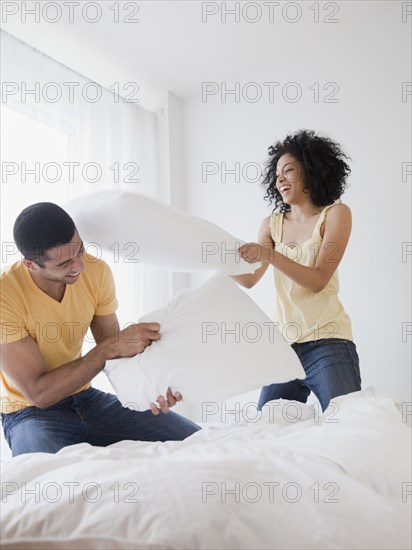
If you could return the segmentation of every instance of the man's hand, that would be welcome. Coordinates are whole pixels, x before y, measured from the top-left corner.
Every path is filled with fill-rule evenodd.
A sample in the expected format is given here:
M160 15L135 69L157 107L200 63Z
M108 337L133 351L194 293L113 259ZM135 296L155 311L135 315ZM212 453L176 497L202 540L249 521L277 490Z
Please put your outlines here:
M114 336L106 338L102 344L108 348L108 354L110 358L131 357L143 352L153 341L161 339L159 333L160 327L159 323L140 323L138 324L133 324L123 330L115 332Z
M182 400L182 396L178 391L173 395L171 390L169 386L166 396L166 400L163 395L158 397L157 401L159 405L159 409L154 402L150 404L151 410L154 415L158 415L160 412L167 413L169 412L169 407L173 407L176 403Z

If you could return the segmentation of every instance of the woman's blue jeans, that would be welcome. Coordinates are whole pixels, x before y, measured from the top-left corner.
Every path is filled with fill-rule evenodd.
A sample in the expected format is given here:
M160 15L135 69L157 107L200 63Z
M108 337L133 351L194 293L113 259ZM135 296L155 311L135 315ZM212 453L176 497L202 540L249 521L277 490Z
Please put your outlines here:
M13 456L31 452L45 452L54 453L66 446L84 442L97 446L106 446L124 440L158 441L175 440L183 440L200 429L196 424L172 411L155 415L150 411L139 412L123 407L115 396L90 387L89 389L73 395L45 409L30 406L16 412L1 415L5 437L12 451Z
M334 338L327 338L315 341L291 344L299 358L306 373L306 379L302 380L297 379L290 382L265 386L261 390L258 406L259 411L268 401L280 399L296 400L305 404L311 391L316 395L324 412L331 399L338 396L361 390L361 380L358 355L355 344L349 340Z

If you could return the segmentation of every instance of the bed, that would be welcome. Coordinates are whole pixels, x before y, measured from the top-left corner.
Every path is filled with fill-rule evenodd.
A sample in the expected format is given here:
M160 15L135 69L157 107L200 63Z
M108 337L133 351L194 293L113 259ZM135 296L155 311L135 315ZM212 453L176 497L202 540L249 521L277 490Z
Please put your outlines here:
M179 549L411 549L411 504L412 498L410 404L397 403L389 397L374 395L370 390L336 398L322 415L316 406L283 400L268 403L260 414L249 407L234 416L232 422L212 423L183 442L149 443L125 441L103 449L82 444L64 448L55 455L42 453L22 455L4 463L2 482L2 548L7 549L28 548Z

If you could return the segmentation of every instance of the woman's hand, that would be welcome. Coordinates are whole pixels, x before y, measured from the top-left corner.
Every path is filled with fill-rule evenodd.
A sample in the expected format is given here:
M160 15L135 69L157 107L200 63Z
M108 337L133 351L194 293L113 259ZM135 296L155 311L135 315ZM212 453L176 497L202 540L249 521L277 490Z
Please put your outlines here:
M255 242L250 242L252 243L247 243L239 248L239 252L242 259L243 259L248 263L254 263L259 261L264 262L270 263L271 258L273 250L270 247L261 245Z

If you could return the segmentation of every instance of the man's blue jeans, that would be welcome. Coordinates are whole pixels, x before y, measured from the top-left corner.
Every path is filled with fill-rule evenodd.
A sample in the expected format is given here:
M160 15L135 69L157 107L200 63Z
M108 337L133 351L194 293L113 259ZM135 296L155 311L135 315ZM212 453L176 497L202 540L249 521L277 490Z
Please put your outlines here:
M331 399L338 396L361 390L361 380L358 355L355 344L349 340L333 338L327 338L315 341L292 344L292 347L299 357L306 374L306 379L302 380L297 379L286 383L269 385L262 388L258 405L258 411L269 401L282 398L306 403L311 390L319 400L323 411L326 409Z
M2 421L5 436L14 456L31 452L45 452L54 453L66 446L84 442L97 446L106 446L124 440L156 441L183 440L200 429L196 424L174 412L154 414L150 411L140 412L124 408L115 396L90 387L89 389L73 395L49 407L42 409L32 406L13 413L2 414Z

